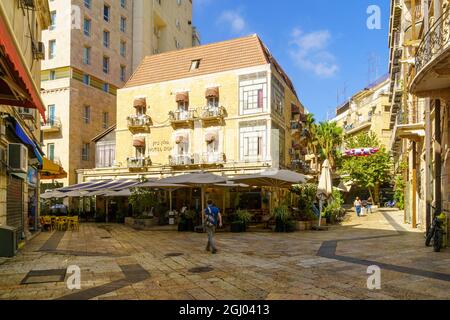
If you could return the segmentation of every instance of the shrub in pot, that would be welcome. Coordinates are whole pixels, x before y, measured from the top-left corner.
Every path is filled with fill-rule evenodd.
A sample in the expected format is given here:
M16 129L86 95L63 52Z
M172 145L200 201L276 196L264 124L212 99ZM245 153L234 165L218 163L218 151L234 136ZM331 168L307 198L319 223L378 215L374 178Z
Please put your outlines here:
M194 231L194 226L195 212L192 210L187 210L182 216L181 214L178 224L178 231Z
M293 224L291 222L291 215L287 206L285 205L281 205L275 208L274 208L272 213L276 223L275 232L286 232L292 224L292 228L294 228Z
M252 214L246 210L238 210L235 215L235 219L231 224L231 231L234 232L245 232L247 227L247 224L251 221L252 217Z

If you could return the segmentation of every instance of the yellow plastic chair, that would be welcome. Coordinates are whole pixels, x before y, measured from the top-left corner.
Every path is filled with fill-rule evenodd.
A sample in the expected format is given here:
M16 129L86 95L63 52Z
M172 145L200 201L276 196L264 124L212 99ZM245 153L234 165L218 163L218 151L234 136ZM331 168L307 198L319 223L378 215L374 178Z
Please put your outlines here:
M57 230L61 231L65 231L67 226L67 217L63 217L65 216L57 218Z
M54 224L53 226L52 220L50 216L43 216L42 219L44 227L48 226L50 232L51 231L54 229Z
M68 229L79 231L79 218L78 216L68 217Z

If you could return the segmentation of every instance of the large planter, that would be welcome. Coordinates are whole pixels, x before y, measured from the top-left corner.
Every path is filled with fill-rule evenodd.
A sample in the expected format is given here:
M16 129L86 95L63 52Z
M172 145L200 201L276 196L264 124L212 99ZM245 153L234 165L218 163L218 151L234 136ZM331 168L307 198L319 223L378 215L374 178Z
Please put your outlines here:
M158 225L158 221L155 219L154 218L150 219L137 219L130 217L126 217L125 220L125 225L127 225L133 228L138 229L145 229L153 227Z
M194 231L194 223L192 219L183 219L185 220L180 220L180 222L178 224L178 231L182 232L187 231Z
M309 226L308 221L296 221L296 228L298 231L302 231L309 230Z
M240 222L232 222L231 225L230 231L234 233L246 232L246 225L244 223Z

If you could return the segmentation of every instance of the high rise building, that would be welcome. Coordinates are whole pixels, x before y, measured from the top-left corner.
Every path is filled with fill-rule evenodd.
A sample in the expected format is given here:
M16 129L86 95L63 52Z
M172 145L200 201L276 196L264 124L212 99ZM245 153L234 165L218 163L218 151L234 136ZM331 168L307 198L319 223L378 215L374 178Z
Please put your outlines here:
M189 47L199 42L198 34L192 24L192 0L53 0L50 1L51 23L49 28L43 32L42 37L46 47L45 58L42 65L42 94L47 110L48 123L42 128L44 136L44 150L50 159L61 164L67 173L67 178L58 180L59 185L69 185L77 182L75 170L82 168L91 168L95 166L94 146L91 142L92 138L116 123L116 91L123 86L145 56Z

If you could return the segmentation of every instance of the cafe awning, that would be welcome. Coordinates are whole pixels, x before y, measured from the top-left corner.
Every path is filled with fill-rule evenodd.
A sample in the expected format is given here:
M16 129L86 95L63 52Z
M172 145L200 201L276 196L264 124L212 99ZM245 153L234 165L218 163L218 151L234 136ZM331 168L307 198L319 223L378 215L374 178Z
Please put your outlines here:
M41 180L49 180L62 179L67 178L67 174L61 166L48 159L44 157L43 158L42 164L42 168L43 169L39 170Z
M7 20L3 15L3 11L0 12L0 69L0 82L1 93L0 104L2 104L37 109L40 113L45 123L45 107L41 98L39 90L34 82L31 74L25 62L11 28L8 24Z

